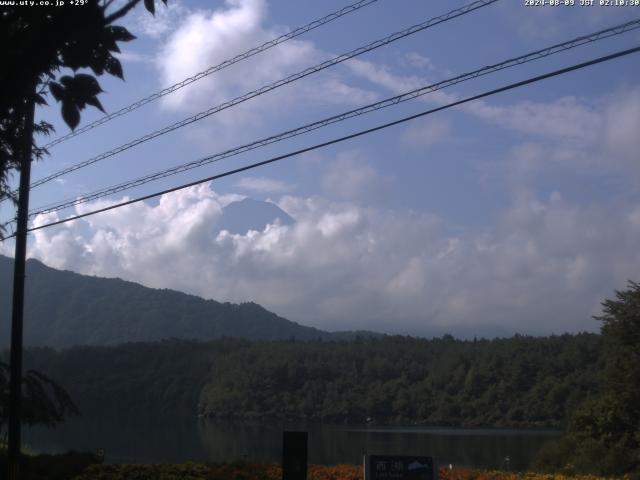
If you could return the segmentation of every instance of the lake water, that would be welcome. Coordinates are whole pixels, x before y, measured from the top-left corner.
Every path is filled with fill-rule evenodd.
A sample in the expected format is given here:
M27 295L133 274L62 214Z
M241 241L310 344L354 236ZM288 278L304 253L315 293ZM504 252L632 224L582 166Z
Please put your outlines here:
M507 468L516 470L525 469L543 444L559 433L554 431L529 430L359 426L316 424L297 424L245 422L219 422L199 420L128 421L117 422L100 419L77 419L66 423L55 429L25 429L24 441L33 451L55 453L69 450L94 451L98 448L105 449L105 462L126 463L229 462L235 460L272 463L281 461L282 430L305 430L309 432L309 463L330 465L339 463L360 464L364 453L421 455L433 456L438 463L481 468Z

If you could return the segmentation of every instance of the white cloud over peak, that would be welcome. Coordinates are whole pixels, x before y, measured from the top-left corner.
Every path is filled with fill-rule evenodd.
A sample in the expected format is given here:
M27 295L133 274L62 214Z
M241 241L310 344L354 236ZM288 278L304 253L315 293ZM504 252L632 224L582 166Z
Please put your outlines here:
M288 318L327 329L368 329L419 334L465 327L485 335L487 325L499 326L507 332L551 333L597 328L589 316L597 310L599 302L640 272L640 224L637 206L629 212L576 207L556 193L545 199L523 191L500 215L492 229L450 231L452 226L432 215L365 207L354 201L335 202L319 197L285 196L278 204L297 221L290 225L272 224L261 231L233 234L215 227L225 203L242 196L220 196L206 185L163 196L157 205L137 204L57 227L35 231L29 254L53 266L96 275L117 276L155 287L173 288L223 301L255 301Z

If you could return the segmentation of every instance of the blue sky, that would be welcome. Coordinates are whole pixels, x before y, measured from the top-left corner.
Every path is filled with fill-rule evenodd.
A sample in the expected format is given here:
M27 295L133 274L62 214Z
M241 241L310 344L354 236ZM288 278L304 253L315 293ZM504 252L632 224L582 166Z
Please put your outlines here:
M28 252L52 266L100 276L117 276L155 287L174 288L221 301L255 301L293 321L333 330L360 328L423 335L452 331L467 335L524 333L544 334L597 329L599 303L640 272L640 139L640 64L637 54L486 99L203 186L32 234ZM264 95L33 190L30 205L37 207L185 162L416 88L638 17L639 7L525 7L522 1L505 0L434 27ZM206 78L123 117L52 148L50 157L34 166L32 178L37 179L300 70L465 4L458 1L379 0L366 8ZM121 48L126 81L101 77L103 106L110 112L345 5L338 1L308 2L253 0L171 1L153 17L141 8L123 22L139 38ZM640 44L640 29L450 88L425 97L101 200L100 205L183 183L392 120L509 83ZM275 202L297 221L294 225L274 225L242 235L216 230L215 225L227 203L246 197ZM55 105L37 112L62 134L68 132ZM34 219L36 225L74 214L72 209ZM81 124L100 117L100 112L85 110ZM79 213L95 208L96 204L75 207Z

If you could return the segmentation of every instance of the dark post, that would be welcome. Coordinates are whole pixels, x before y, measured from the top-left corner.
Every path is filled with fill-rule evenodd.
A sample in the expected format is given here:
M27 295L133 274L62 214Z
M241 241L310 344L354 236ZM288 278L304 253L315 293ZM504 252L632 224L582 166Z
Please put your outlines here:
M10 387L8 433L8 480L19 480L21 436L21 422L22 364L24 293L29 195L31 160L32 152L34 113L35 106L34 91L30 89L26 107L23 131L24 141L20 166L20 179L15 246L14 277L12 307L10 368Z
M308 432L285 432L283 434L283 457L282 466L283 480L306 480L307 476L307 446Z

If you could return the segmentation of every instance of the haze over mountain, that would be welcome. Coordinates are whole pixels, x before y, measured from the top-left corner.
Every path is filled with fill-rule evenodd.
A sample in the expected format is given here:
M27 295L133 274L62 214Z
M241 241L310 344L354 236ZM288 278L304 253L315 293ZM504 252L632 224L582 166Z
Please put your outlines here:
M222 303L167 289L153 289L128 281L89 276L53 269L34 259L28 259L27 268L24 339L26 345L37 346L43 345L59 348L75 345L110 345L135 341L151 341L169 338L206 340L223 337L233 337L255 340L300 339L343 339L355 335L348 332L334 334L288 321L252 302L238 304ZM12 284L13 259L0 255L0 299L1 303L0 331L2 347L8 346Z

